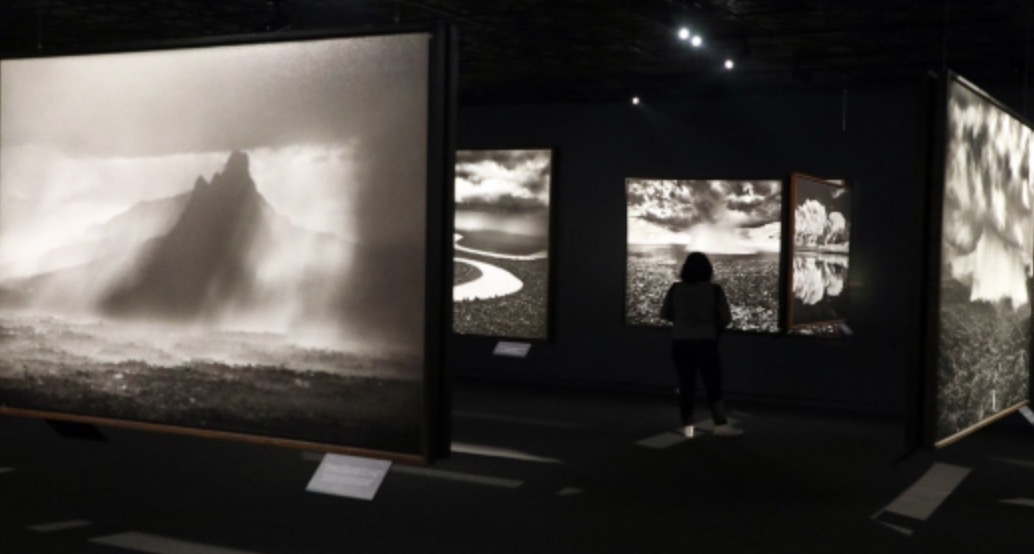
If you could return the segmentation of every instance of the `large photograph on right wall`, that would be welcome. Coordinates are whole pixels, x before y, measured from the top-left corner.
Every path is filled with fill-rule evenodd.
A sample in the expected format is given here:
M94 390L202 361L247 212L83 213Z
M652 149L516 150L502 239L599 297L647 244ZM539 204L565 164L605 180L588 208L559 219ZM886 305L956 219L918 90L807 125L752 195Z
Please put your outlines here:
M936 306L936 354L929 357L937 362L933 369L932 414L928 414L934 445L943 446L1028 402L1030 373L1032 248L1034 244L1031 171L1034 155L1031 127L977 88L957 76L948 77L945 107L943 168L943 180L939 272L939 302Z

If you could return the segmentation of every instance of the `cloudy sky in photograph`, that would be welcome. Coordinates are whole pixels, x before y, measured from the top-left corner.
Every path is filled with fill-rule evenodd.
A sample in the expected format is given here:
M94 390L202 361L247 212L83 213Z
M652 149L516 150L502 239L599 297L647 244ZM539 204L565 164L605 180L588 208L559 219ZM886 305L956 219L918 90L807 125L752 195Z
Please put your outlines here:
M1034 147L1031 130L1016 118L961 84L953 83L949 100L948 144L943 222L943 255L952 277L970 288L970 300L998 301L1008 299L1016 308L1029 302L1026 283L1031 262L1033 237L1031 168L1034 163Z
M674 231L683 231L697 224L723 224L740 227L757 226L779 220L781 208L781 183L777 181L687 180L664 180L628 179L627 184L627 197L629 216L642 218L664 226Z
M626 192L629 244L684 244L687 248L713 253L747 253L776 251L780 248L782 183L777 180L662 180L630 178L626 180Z
M462 207L483 207L515 210L548 207L549 201L551 154L550 150L461 150L456 153L455 194L457 204Z

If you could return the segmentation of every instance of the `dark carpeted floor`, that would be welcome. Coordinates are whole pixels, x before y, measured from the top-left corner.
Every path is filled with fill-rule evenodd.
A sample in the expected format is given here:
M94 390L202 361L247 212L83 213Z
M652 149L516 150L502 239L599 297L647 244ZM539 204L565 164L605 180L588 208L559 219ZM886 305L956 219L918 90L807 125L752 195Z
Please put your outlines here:
M998 552L1026 550L1034 539L1034 427L1016 414L944 450L919 452L904 459L903 428L898 420L732 403L733 416L748 432L743 438L719 439L704 431L687 441L670 433L676 423L674 398L461 382L454 393L454 456L429 468L394 467L373 502L304 492L319 458L287 449L106 428L107 442L64 439L42 421L0 418L0 554L132 552L94 541L108 536L143 538L139 551L197 554L265 553L514 553L743 552L786 553L919 552ZM945 466L964 477L957 486L928 481ZM925 520L905 515L897 508L918 505L936 509ZM926 486L904 495L926 475Z

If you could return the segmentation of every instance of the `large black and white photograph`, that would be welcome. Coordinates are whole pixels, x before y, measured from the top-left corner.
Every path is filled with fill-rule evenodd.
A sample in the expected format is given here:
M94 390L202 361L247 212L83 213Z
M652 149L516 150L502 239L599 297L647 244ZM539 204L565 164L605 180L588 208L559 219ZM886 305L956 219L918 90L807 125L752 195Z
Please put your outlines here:
M1029 127L989 99L958 80L952 80L948 96L941 257L938 356L935 393L935 439L942 442L968 430L991 417L1027 401L1030 375L1031 313L1030 299L1034 226L1032 222L1032 133Z
M848 277L851 224L850 191L843 184L818 179L794 173L791 186L792 261L790 267L790 301L788 305L788 328L811 327L816 331L825 324L846 320L847 309L846 286Z
M510 150L461 150L456 153L455 186L455 226L453 308L453 329L457 334L540 340L548 339L551 150L545 149L514 149Z
M0 74L0 404L9 407L230 432L404 454L420 454L423 423L425 265L429 34L406 34L2 61Z
M714 281L725 288L732 310L732 330L773 333L779 331L779 319L782 183L778 180L667 180L630 178L626 180L627 226L626 320L629 325L663 326L671 325L659 317L663 295L674 280L688 252L698 251L707 254L714 266Z

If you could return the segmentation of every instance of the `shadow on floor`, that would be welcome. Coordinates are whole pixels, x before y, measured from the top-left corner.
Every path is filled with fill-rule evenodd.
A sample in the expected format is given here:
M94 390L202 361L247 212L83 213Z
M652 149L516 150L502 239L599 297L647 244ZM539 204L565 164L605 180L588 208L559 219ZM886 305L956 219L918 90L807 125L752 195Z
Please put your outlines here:
M748 434L736 439L716 438L703 429L692 441L675 436L675 398L462 383L454 390L453 456L427 469L395 467L372 503L304 492L317 463L315 457L279 448L104 428L107 443L62 439L41 421L0 418L0 552L6 554L156 551L207 554L384 552L502 553L755 552L775 553L928 552L990 552L1034 544L1034 428L1014 415L946 449L920 452L904 459L903 429L897 420L746 405L730 406ZM937 477L945 468L959 479L947 484Z

